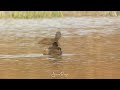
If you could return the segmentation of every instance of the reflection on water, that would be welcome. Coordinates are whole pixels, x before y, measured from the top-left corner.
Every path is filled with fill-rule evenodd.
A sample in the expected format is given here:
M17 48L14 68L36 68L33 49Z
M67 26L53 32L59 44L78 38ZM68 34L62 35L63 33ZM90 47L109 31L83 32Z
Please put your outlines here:
M120 57L119 59L120 51L120 28L119 24L120 22L119 17L81 17L82 18L69 17L69 18L47 19L35 20L33 19L27 20L1 19L0 22L0 74L0 78L51 78L49 79L64 78L68 79L75 78L120 78ZM56 31L61 31L62 35L62 37L60 40L60 47L62 48L63 54L62 56L58 57L52 57L47 55L43 55L43 52L44 48L49 47L46 45L42 45L37 43L45 37L54 37Z

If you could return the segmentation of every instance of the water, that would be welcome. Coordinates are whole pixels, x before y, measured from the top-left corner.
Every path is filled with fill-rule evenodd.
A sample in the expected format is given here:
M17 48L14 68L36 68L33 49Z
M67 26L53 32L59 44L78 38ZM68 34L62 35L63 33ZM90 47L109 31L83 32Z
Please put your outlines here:
M21 19L0 19L0 78L36 78L59 79L63 78L67 79L82 78L120 78L120 38L120 24L119 26L120 21L120 17L70 17L66 17L64 18L42 19L27 19L29 20ZM53 38L56 32L57 31L61 31L62 35L62 37L60 40L60 47L62 48L63 54L61 57L57 57L53 58L49 56L45 55L43 55L43 49L49 46L47 45L38 44L38 42L44 38L48 37L49 38Z

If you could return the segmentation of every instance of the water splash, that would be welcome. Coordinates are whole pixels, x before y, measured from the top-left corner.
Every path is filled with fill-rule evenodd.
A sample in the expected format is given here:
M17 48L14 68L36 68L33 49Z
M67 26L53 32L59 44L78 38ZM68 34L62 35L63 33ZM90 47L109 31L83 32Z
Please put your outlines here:
M44 57L48 56L49 55L37 54L16 54L12 55L0 55L0 57L1 59L6 58L31 58ZM64 54L61 56L71 56L78 55L80 54Z

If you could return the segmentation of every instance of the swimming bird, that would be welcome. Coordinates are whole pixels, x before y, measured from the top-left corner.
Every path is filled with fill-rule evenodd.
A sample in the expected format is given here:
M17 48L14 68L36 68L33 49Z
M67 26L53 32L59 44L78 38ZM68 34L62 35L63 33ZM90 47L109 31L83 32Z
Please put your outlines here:
M60 47L59 47L57 42L53 42L52 46L51 46L47 49L45 49L43 54L46 55L58 56L62 55L62 51Z
M40 40L38 44L48 45L52 45L53 42L56 42L58 45L58 41L61 37L61 32L59 31L57 32L56 33L54 38L45 38L41 40Z

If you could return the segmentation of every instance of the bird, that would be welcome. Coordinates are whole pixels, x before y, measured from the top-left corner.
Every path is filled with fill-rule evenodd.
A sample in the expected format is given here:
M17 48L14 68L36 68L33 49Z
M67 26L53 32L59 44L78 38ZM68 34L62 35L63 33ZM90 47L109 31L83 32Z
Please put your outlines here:
M44 50L43 54L46 55L57 56L61 56L62 55L62 51L60 47L59 47L57 42L53 42L52 46L51 46L48 48L44 49Z
M58 45L58 42L61 37L61 32L59 31L57 32L56 33L54 38L44 38L37 43L39 44L46 45L50 45L54 42L57 42Z

